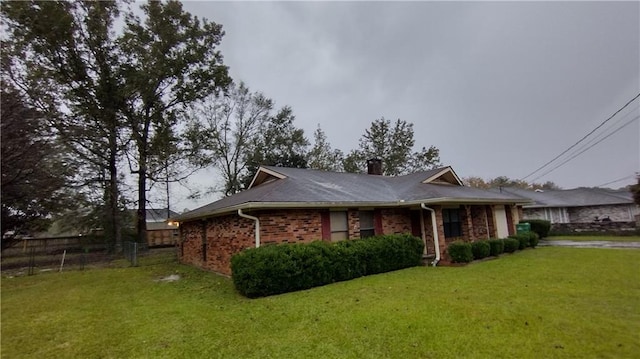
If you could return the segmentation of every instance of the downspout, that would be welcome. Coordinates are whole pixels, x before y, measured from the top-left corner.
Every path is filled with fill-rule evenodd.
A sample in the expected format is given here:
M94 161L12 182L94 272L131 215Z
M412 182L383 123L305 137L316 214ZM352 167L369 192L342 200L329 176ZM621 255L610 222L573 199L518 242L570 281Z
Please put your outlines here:
M437 228L437 223L435 211L431 208L427 207L425 203L421 203L421 208L427 210L431 212L432 225L434 241L435 247L436 257L434 261L432 262L432 266L436 266L440 260L440 255L439 240Z
M258 218L256 217L245 214L242 211L242 209L238 209L238 212L237 212L239 216L245 218L255 221L255 246L256 248L260 247L260 223Z

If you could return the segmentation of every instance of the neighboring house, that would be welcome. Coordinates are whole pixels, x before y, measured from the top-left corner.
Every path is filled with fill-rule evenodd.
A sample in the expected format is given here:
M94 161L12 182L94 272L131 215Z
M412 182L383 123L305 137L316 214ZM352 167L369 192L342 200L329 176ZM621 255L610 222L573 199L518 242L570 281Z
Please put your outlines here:
M169 222L169 218L178 216L178 213L167 209L146 209L146 229L147 243L150 247L175 245L177 243L179 236L179 230L177 226Z
M424 239L426 257L441 254L443 260L448 260L447 247L450 242L457 239L471 241L493 237L505 237L515 232L515 226L521 216L521 204L530 202L514 195L496 193L464 186L450 166L398 177L382 176L380 161L370 160L368 174L339 173L305 169L274 167L261 167L247 190L178 216L171 219L180 222L180 261L221 273L230 274L230 260L233 255L247 248L274 243L297 243L317 240L337 241L361 238L379 234L410 233Z
M570 223L609 222L633 222L636 215L640 213L638 205L634 203L631 193L626 190L615 190L603 188L580 188L565 190L530 190L514 188L501 188L502 192L530 199L534 202L523 206L523 214L525 219L545 219L555 223Z
M523 207L523 219L542 219L549 220L552 224L552 230L559 233L568 232L566 233L585 231L628 231L636 229L636 218L640 213L640 207L634 203L631 193L627 190L615 190L603 188L580 188L565 190L530 190L514 188L501 188L493 191L511 194L532 200L534 202Z

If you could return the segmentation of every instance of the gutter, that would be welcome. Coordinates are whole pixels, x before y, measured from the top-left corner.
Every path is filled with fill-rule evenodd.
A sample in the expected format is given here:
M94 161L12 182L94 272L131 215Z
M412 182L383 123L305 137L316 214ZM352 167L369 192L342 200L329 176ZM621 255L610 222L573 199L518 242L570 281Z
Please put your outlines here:
M172 221L181 222L186 222L219 215L232 213L240 209L248 210L253 209L286 208L288 209L295 208L310 208L375 207L396 208L402 206L406 206L428 204L514 204L521 205L534 202L530 201L520 201L514 198L508 199L487 199L441 197L427 200L417 200L405 201L401 200L395 201L377 202L246 202L205 212L192 215L180 216L171 219Z
M258 218L256 217L245 214L242 211L242 209L238 209L237 214L241 217L249 219L254 221L255 223L255 246L256 248L260 247L260 222Z
M436 255L436 259L432 262L432 266L435 267L438 263L440 260L440 255L439 240L437 228L437 222L435 212L432 208L427 207L425 203L421 203L421 207L422 209L427 210L431 212L432 227L435 247Z

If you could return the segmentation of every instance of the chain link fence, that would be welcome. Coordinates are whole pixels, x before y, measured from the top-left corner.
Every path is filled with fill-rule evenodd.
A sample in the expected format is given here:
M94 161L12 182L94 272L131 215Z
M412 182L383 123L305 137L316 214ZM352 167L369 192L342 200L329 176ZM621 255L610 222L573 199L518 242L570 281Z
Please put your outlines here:
M131 241L122 242L121 251L108 250L103 238L93 237L59 237L55 238L47 238L27 239L3 251L0 263L3 276L17 276L38 274L42 272L78 270L94 267L107 267L140 266L140 257L151 257L144 260L142 265L152 264L160 260L173 260L177 257L176 246L168 246L150 249L147 243L138 243ZM154 260L155 254L161 254L161 258Z
M141 253L145 253L149 251L149 246L145 243L141 243L132 241L128 241L123 243L123 253L125 258L130 262L132 266L138 266L138 258Z

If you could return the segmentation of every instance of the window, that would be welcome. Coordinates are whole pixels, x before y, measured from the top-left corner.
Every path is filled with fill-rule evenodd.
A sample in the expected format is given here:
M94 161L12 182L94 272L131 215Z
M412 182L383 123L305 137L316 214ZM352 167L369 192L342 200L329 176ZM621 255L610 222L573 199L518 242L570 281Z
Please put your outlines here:
M338 212L330 212L331 241L334 242L348 239L348 228L347 211L340 211Z
M446 238L457 237L462 236L462 231L460 211L456 207L456 209L442 209L443 221L444 233Z
M374 220L374 215L373 211L359 211L360 233L360 238L364 238L371 237L375 235Z

